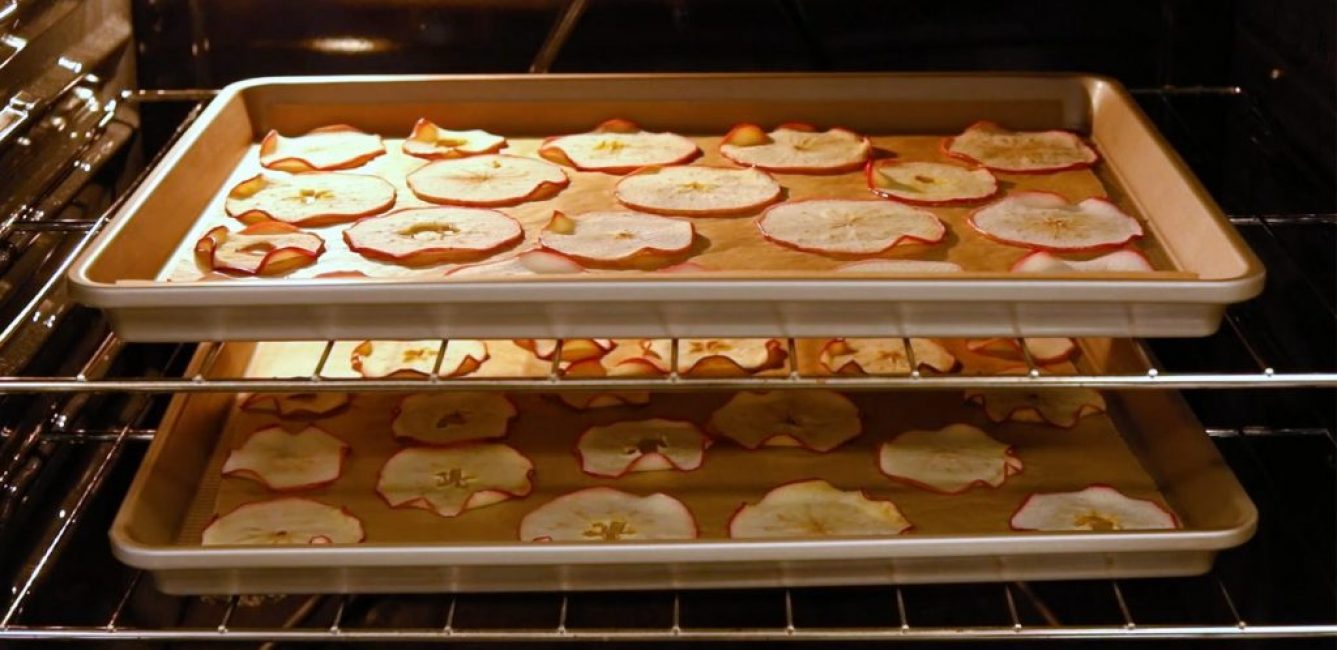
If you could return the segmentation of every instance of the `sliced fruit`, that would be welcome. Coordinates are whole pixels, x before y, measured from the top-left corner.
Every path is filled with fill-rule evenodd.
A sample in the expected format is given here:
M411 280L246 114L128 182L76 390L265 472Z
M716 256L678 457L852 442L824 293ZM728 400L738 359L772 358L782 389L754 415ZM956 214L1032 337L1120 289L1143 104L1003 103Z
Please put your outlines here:
M485 342L473 340L452 340L448 342L445 352L441 353L441 342L433 340L417 341L364 341L353 349L351 363L364 377L378 378L401 374L431 376L439 354L443 357L438 372L438 376L451 377L467 375L478 369L490 356Z
M889 374L909 374L912 370L903 338L860 338L856 339L833 339L823 346L819 356L819 362L828 371L840 374L872 375ZM916 369L928 369L938 372L948 372L956 366L956 359L946 348L931 339L911 338L909 342L915 361Z
M575 261L562 255L543 250L529 250L505 259L463 266L448 271L445 275L452 279L490 277L528 276L558 274L575 274L584 272L585 268Z
M612 391L608 392L564 392L558 394L558 398L567 405L578 410L624 406L638 406L648 404L650 400L650 393L646 391Z
M742 124L734 127L723 139L719 149L723 156L739 164L775 172L820 174L852 171L861 168L871 155L872 146L867 138L843 128L835 128L821 132L811 125L792 123L783 125L768 133L754 124Z
M260 164L266 168L289 172L326 171L356 168L385 153L385 147L379 135L365 133L349 125L333 125L314 129L301 136L293 137L282 136L275 130L271 130L261 141L259 152Z
M1049 251L1082 251L1122 246L1144 234L1140 223L1106 199L1090 198L1071 205L1062 196L1046 192L1017 192L977 210L968 217L968 223L981 234L1000 243Z
M981 167L966 168L958 165L929 162L888 159L870 162L866 169L866 178L869 188L875 193L894 200L915 205L955 205L979 202L992 197L1000 191L997 180L991 172Z
M289 224L271 221L253 224L237 232L228 231L226 227L220 226L209 231L197 242L194 251L201 264L212 270L248 275L272 276L282 274L313 263L325 252L324 240L315 234L303 231Z
M986 167L995 171L1011 173L1044 173L1089 167L1099 160L1098 153L1073 132L1057 130L1031 132L1007 130L992 122L982 121L971 125L960 135L943 139L942 148L946 155Z
M1024 343L1034 361L1041 364L1053 363L1069 359L1077 352L1077 346L1071 338L1025 338ZM1022 355L1021 345L1016 338L990 338L986 339L973 339L966 342L967 349L973 352L998 356L1017 356Z
M1141 253L1131 250L1121 250L1087 260L1065 260L1047 252L1038 251L1025 255L1010 268L1012 272L1031 273L1101 272L1148 272L1154 270L1150 262Z
M591 356L569 364L562 368L563 376L576 377L654 377L669 374L672 352L672 341L668 339L621 339L611 341L613 347L600 356Z
M827 452L858 436L863 429L857 406L842 394L826 390L785 390L765 392L739 392L724 405L711 414L707 426L710 431L731 439L747 449L755 449L765 446L801 446L815 452Z
M376 176L327 172L309 172L282 177L260 174L241 182L230 191L225 203L225 213L245 223L276 221L309 227L317 227L352 221L358 218L381 213L391 208L396 201L396 190L392 184Z
M977 485L1000 487L1009 477L1023 471L1023 463L1015 454L1012 446L996 440L980 429L966 424L953 424L936 431L913 430L904 432L879 447L879 469L890 478L940 493L959 494Z
M561 168L538 159L507 155L490 154L452 160L441 160L429 163L410 173L406 178L407 185L418 198L430 202L451 205L483 207L496 207L517 205L525 202L546 199L558 193L569 184L569 180Z
M1029 495L1009 520L1013 530L1057 531L1095 531L1173 529L1180 527L1177 517L1163 506L1154 501L1129 497L1110 486L1095 484L1078 491L1051 493L1036 493Z
M206 546L225 545L289 545L312 544L350 544L362 542L365 538L362 522L346 509L299 497L282 497L270 500L248 503L214 519L202 532L202 544Z
M478 208L430 207L406 209L380 216L361 219L344 231L344 238L349 248L366 257L412 266L476 260L489 256L524 239L524 232L520 223L500 211Z
M531 478L534 468L533 462L513 448L502 444L476 443L442 448L417 447L400 450L388 459L379 472L376 490L391 508L408 507L425 509L443 517L455 517L466 511L528 495L533 489Z
M1083 416L1105 412L1106 404L1102 396L1096 391L1083 388L1060 388L1056 389L1017 390L971 390L966 392L966 401L982 405L990 421L998 423L1008 421L1044 423L1063 428L1074 427Z
M504 137L477 129L459 131L445 129L422 117L416 122L409 136L403 142L402 149L405 154L426 159L450 159L498 152L506 146L507 142Z
M617 183L615 193L617 200L627 206L640 211L668 215L701 216L725 216L752 213L781 198L784 189L770 176L761 170L697 166L668 166L664 167L648 167L627 176Z
M615 347L613 340L609 339L566 339L561 341L561 361L573 362L602 357ZM518 346L531 352L539 359L550 360L557 354L558 346L558 340L552 339L517 339L513 342Z
M392 430L396 438L431 445L452 445L457 443L502 438L507 434L510 420L517 416L518 412L513 404L502 394L491 392L456 392L452 391L409 395L403 399L395 409Z
M629 211L599 211L570 216L557 211L539 236L539 245L591 266L628 267L663 261L689 250L695 238L695 229L689 221Z
M564 541L597 542L692 539L698 536L696 521L689 509L677 499L662 493L641 496L605 487L593 487L580 490L558 497L528 513L520 523L519 536L522 541Z
M222 468L222 476L243 478L255 481L274 491L295 491L315 488L334 482L341 475L344 461L350 449L347 443L318 427L310 426L294 433L277 426L270 426L255 431L248 435L241 445L230 452Z
M711 272L717 270L694 262L688 261L657 269L659 273L680 273L685 274Z
M678 347L678 368L683 374L691 376L744 376L765 370L783 367L788 356L784 343L778 339L680 339Z
M910 529L912 525L891 501L872 498L860 491L842 491L820 478L781 485L771 490L755 505L744 503L731 517L728 527L730 538L778 538L898 535Z
M619 422L587 429L576 441L576 452L581 462L582 471L594 476L617 478L629 473L666 470L691 471L700 467L704 460L705 449L710 445L710 439L694 424L687 421L655 418L644 420Z
M886 251L900 244L928 244L940 242L946 233L946 226L931 212L887 201L872 200L814 199L784 203L767 209L756 222L761 232L770 241L803 251L837 255L870 255Z
M341 409L351 401L352 397L347 393L323 392L308 392L304 393L256 393L249 396L241 406L243 410L276 414L282 418L310 418L324 416Z
M629 173L643 167L670 165L686 163L700 155L700 149L690 140L677 134L646 132L630 121L614 119L604 122L589 133L553 137L545 140L538 150L539 155L554 162L571 166L581 170L621 174Z
M908 260L876 260L864 260L848 263L836 268L837 272L858 273L958 273L964 270L961 266L952 262L940 261Z

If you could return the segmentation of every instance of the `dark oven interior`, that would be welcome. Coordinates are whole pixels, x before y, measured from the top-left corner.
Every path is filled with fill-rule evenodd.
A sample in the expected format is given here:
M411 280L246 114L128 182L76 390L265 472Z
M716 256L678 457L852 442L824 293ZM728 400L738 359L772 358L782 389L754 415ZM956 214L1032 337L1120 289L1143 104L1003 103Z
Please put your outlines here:
M1177 643L1196 637L1207 648L1233 638L1266 647L1331 647L1337 626L1334 387L1337 383L1337 153L1335 5L1321 0L1141 0L1101 3L1042 0L1014 3L950 0L936 3L791 0L333 0L282 3L238 0L11 0L0 7L0 83L8 99L0 120L0 432L0 568L9 590L0 599L0 646L38 640L119 642L122 647L183 647L198 642L449 640L808 641L827 648L835 642L952 639L973 642L1093 639ZM1211 379L1185 395L1260 509L1261 527L1253 541L1220 557L1211 574L1188 579L701 592L388 596L258 596L215 599L167 597L111 557L105 533L171 392L85 392L77 384L89 380L179 378L195 345L128 345L115 340L98 314L70 303L59 280L69 262L219 86L253 76L353 73L744 71L992 70L1078 70L1110 75L1124 83L1243 233L1270 272L1263 296L1231 309L1220 332L1204 339L1146 341L1165 375L1194 374Z

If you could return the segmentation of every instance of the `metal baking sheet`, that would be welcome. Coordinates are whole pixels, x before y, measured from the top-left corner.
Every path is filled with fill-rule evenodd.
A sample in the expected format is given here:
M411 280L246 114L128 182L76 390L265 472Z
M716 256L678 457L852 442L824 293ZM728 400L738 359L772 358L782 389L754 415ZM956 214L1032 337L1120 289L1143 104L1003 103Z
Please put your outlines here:
M1107 396L1111 415L1086 418L1072 430L1016 423L989 425L976 408L962 404L960 393L851 393L864 415L865 434L827 455L779 447L750 453L724 441L710 448L705 466L695 472L650 472L607 481L581 474L570 451L575 435L588 426L620 419L665 416L701 421L729 396L727 392L657 394L648 406L575 411L542 394L516 395L521 414L506 441L536 461L535 490L532 495L444 519L422 510L388 508L372 491L378 467L398 446L388 433L390 411L397 394L357 394L347 410L316 422L353 445L348 468L338 482L305 495L347 507L365 521L368 536L364 544L322 547L202 547L199 532L214 514L271 495L250 481L221 478L218 467L242 434L276 422L273 416L238 410L241 395L217 394L176 397L112 528L113 550L123 562L152 572L160 588L170 593L484 591L788 586L1188 575L1207 571L1217 550L1240 544L1253 533L1256 510L1176 393L1147 391ZM838 486L892 499L915 525L913 532L891 537L749 541L724 539L724 523L735 507L788 480L824 477ZM527 544L516 541L517 522L526 512L556 495L591 485L608 485L638 493L664 491L684 501L698 518L703 539L677 542ZM875 470L872 450L892 433L915 428L935 428L957 422L972 423L1015 445L1027 468L998 489L977 488L956 496L937 495L889 481ZM1104 533L1019 533L1007 529L1007 518L1028 492L1076 489L1098 481L1169 506L1186 526L1182 530ZM224 345L208 374L285 375L316 362L317 350L299 354L299 345L230 343ZM1136 363L1137 349L1128 342L1095 341L1084 345L1080 364L1107 366ZM197 354L195 371L210 350Z
M1211 200L1118 84L1105 78L1068 75L771 75L696 75L351 77L259 79L228 86L169 154L75 268L70 278L77 299L107 311L119 335L130 340L294 340L318 338L783 336L1020 335L1196 336L1214 332L1225 305L1250 298L1261 289L1264 270ZM1056 189L1074 200L1104 193L1142 220L1148 235L1140 245L1158 269L1154 273L1016 277L1005 268L1025 251L991 244L962 227L965 208L934 209L955 234L948 244L912 256L967 261L970 273L945 275L887 276L830 273L837 261L742 239L751 217L693 220L710 243L699 260L723 270L707 274L595 273L579 277L446 281L436 274L410 273L341 253L337 227L324 237L331 248L319 270L356 266L378 278L210 280L181 265L181 252L207 225L225 222L218 204L232 182L254 172L254 142L272 127L291 134L336 121L385 135L390 152L371 165L397 183L410 163L396 152L396 140L423 116L454 126L480 127L509 136L519 154L531 150L542 135L584 131L609 116L630 118L653 130L672 130L697 137L711 162L716 139L734 123L801 121L854 128L907 158L932 156L932 143L978 119L991 119L1019 129L1066 128L1086 134L1105 158L1095 171L1001 178L1014 189ZM572 171L573 186L553 199L506 210L525 223L531 241L553 208L590 209L617 177ZM776 176L794 198L817 195L867 196L858 173L830 177ZM416 202L401 186L401 206Z

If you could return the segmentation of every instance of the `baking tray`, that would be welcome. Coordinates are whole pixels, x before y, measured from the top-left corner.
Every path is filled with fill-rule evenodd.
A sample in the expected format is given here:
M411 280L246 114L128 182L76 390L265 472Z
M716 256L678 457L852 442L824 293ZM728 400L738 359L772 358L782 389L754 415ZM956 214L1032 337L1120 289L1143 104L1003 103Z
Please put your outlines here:
M786 448L746 452L723 440L710 449L704 467L692 473L650 472L608 481L580 474L570 450L575 435L587 425L627 418L686 415L698 421L729 396L725 393L659 394L649 406L576 412L541 394L518 395L520 414L507 441L536 461L535 493L447 520L421 510L391 510L371 491L380 462L397 447L387 430L393 393L357 395L347 411L318 422L353 445L347 472L337 483L306 495L348 507L367 523L368 541L358 545L309 547L203 547L198 544L200 531L214 513L269 495L251 482L218 477L223 456L245 432L275 423L272 417L236 410L242 396L221 394L180 395L173 401L110 531L114 553L126 564L149 571L167 593L378 592L702 588L1136 577L1198 574L1208 570L1216 551L1247 541L1257 521L1254 506L1176 393L1140 391L1107 396L1111 416L1090 417L1068 430L1022 424L990 425L956 393L850 393L865 414L865 435L827 455ZM785 481L815 476L894 500L917 529L894 537L752 541L721 539L725 519L736 506ZM665 491L683 500L695 512L705 539L675 542L526 544L515 541L516 524L526 511L558 494L597 483L640 493ZM941 426L959 421L975 424L1016 445L1027 468L998 489L977 488L958 496L940 496L891 482L875 471L871 448L890 432ZM1006 518L1027 492L1077 489L1093 482L1107 482L1134 496L1159 500L1176 512L1185 528L1173 531L1062 533L1018 533L1007 529ZM292 344L225 343L208 375L272 374L292 368ZM1085 344L1083 364L1136 365L1137 349L1129 342ZM197 372L210 350L204 345L191 369Z
M83 303L106 310L118 334L128 340L288 340L322 338L836 336L1015 336L1019 335L1200 336L1216 330L1225 305L1248 299L1262 290L1263 269L1219 210L1117 82L1090 75L986 74L837 74L618 75L349 77L257 79L226 87L124 206L119 215L71 271L72 293ZM1144 222L1158 272L1020 278L998 270L945 275L835 277L816 261L797 264L798 271L734 271L703 274L604 273L585 276L457 281L413 277L378 279L266 279L262 281L162 281L162 272L209 213L267 130L295 133L339 121L392 138L402 136L416 119L424 116L445 124L483 128L519 139L587 130L608 116L631 118L649 129L718 136L740 120L770 125L791 120L843 126L873 135L947 135L978 119L991 119L1018 129L1064 128L1086 133L1105 157L1096 169L1105 193ZM937 212L954 227L964 212L957 208ZM731 220L695 219L704 232ZM573 188L587 178L611 183L609 176L574 174ZM1008 183L1040 183L1044 179L1004 175ZM553 205L542 202L523 208L547 214ZM804 182L804 177L779 175L782 185ZM788 260L821 258L787 251ZM964 242L971 234L953 227Z

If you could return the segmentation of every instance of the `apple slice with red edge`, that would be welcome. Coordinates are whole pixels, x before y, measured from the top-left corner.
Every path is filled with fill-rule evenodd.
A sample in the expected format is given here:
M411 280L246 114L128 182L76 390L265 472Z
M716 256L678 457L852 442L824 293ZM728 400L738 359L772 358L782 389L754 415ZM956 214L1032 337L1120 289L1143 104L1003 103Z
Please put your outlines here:
M477 261L522 241L525 232L519 222L499 211L480 208L440 207L403 209L388 214L361 219L344 230L343 235L349 248L367 258L411 266L420 266L451 262Z
M345 508L328 505L311 499L299 497L280 497L268 500L246 503L227 513L214 518L202 531L202 544L206 546L231 545L295 545L318 544L356 544L366 539L362 521Z
M970 226L982 235L1000 243L1049 251L1085 251L1119 247L1143 236L1143 229L1137 219L1125 213L1110 201L1102 198L1089 198L1074 204L1068 203L1064 197L1054 193L1029 191L1013 193L973 212L968 219Z
M446 272L445 276L450 279L457 280L493 277L529 276L564 274L577 274L585 272L585 268L576 261L559 254L542 250L528 250L504 259L461 266Z
M784 190L768 173L755 169L742 169L706 166L665 166L644 168L623 178L617 184L614 191L616 199L624 205L636 210L655 214L705 217L741 215L755 212L781 198Z
M430 376L435 366L437 355L443 356L437 376L452 377L468 375L475 371L490 357L486 344L482 341L459 339L447 342L445 353L441 354L441 341L433 340L409 341L364 341L353 349L351 357L351 366L365 377L374 378L389 377L404 374L412 376Z
M980 121L967 127L960 135L943 139L941 147L945 155L985 167L997 172L1020 174L1035 174L1087 168L1099 161L1099 154L1074 133L1060 130L1038 131L1010 131L990 121Z
M1107 411L1104 398L1096 391L1084 388L1056 388L1052 389L1014 390L967 390L966 401L981 405L990 421L1000 423L1008 421L1042 423L1062 428L1072 428L1082 417Z
M681 373L688 376L707 377L744 376L771 369L784 367L788 354L784 342L778 339L680 339L678 343L678 368Z
M604 122L588 133L549 137L538 148L538 155L553 162L574 167L579 170L621 174L629 173L643 167L682 164L686 163L702 154L696 144L689 139L674 133L646 132L630 120L615 119Z
M940 242L946 234L946 227L932 212L888 201L847 199L809 199L780 204L767 209L756 222L764 238L778 244L802 251L831 255L871 255L881 253L903 244L932 244Z
M891 260L873 259L846 263L834 269L838 272L849 273L907 274L926 274L959 273L965 270L956 263L944 261L910 260Z
M590 487L560 496L528 513L519 525L519 538L523 541L562 542L603 542L693 539L698 538L698 526L690 510L681 502L667 494L659 493L642 496L606 487Z
M757 449L763 446L800 446L811 451L826 453L857 437L863 431L858 407L844 395L828 390L782 390L778 391L736 393L728 402L712 413L707 424L708 431L732 440L747 449Z
M976 486L999 487L1010 477L1021 472L1025 465L1015 454L1013 446L996 440L980 429L966 424L953 424L936 431L916 430L903 432L878 448L878 469L889 478L935 492L946 494L960 494Z
M596 477L619 478L629 473L670 470L686 472L700 468L711 441L693 422L654 418L644 420L624 421L589 428L578 437L575 448L583 472Z
M832 339L823 346L819 354L819 362L826 370L838 374L866 375L910 374L912 370L903 338L856 338L852 339ZM911 338L909 342L915 361L916 369L927 369L942 373L949 372L956 366L957 360L946 348L931 339Z
M605 355L615 347L613 339L563 339L561 343L561 360L565 362L576 362L588 359L596 359ZM541 360L551 360L558 352L558 339L517 339L513 341L519 347L529 351Z
M472 207L502 207L551 198L568 186L570 180L560 167L538 159L509 155L488 154L463 158L430 162L407 175L406 184L419 199L438 204Z
M260 143L259 159L262 166L270 169L296 173L311 171L328 171L357 168L386 152L381 136L363 132L349 125L332 125L314 129L301 136L286 137L273 130L269 131Z
M350 447L343 440L315 426L308 426L296 432L290 432L278 426L269 426L254 431L246 437L242 444L230 452L222 468L222 476L243 478L254 481L273 491L279 492L312 489L333 483L340 477Z
M199 262L209 270L245 275L268 276L280 275L314 263L326 251L322 237L281 222L268 221L250 225L235 233L222 226L209 230L196 244L194 251Z
M539 245L589 266L619 268L636 268L660 266L691 248L695 238L695 230L690 221L629 211L599 211L570 216L555 210L551 219L539 236Z
M1054 363L1070 359L1077 351L1076 343L1071 338L1055 337L1039 337L1037 338L1025 338L1024 343L1034 362L1042 364ZM1013 356L1022 355L1021 345L1016 338L999 338L973 339L966 342L966 348L972 352L994 356Z
M249 396L243 401L241 408L247 411L276 414L279 418L316 418L328 415L342 408L351 402L352 396L347 393L325 392L300 392L298 393L255 393Z
M397 192L394 186L382 178L370 175L328 172L306 172L283 177L260 174L243 181L232 188L225 201L225 213L247 224L268 221L277 221L305 227L319 227L352 221L362 217L379 214L394 206Z
M505 395L492 392L476 392L453 391L407 395L394 409L391 429L396 439L438 446L501 438L507 435L510 421L518 415L516 407Z
M876 536L900 535L913 527L891 500L876 499L859 490L842 491L821 478L784 484L771 490L756 504L743 503L731 517L728 524L729 537L737 539L829 537Z
M579 410L584 410L625 406L641 406L650 403L650 393L646 391L623 391L585 392L565 392L556 394L560 401L572 408Z
M1083 489L1069 492L1031 493L1009 519L1009 525L1014 531L1102 531L1180 529L1178 518L1164 506L1155 501L1129 497L1109 485L1093 484Z
M506 147L507 139L480 129L458 130L445 129L425 118L420 118L415 124L410 134L402 143L402 151L408 155L429 160L458 158L484 154L495 153Z
M1011 272L1026 273L1075 273L1102 272L1149 272L1155 270L1148 259L1137 251L1124 249L1087 260L1066 260L1045 251L1035 251L1024 256L1011 267Z
M654 377L666 375L670 372L669 364L672 352L672 341L667 339L619 339L607 340L608 346L599 348L601 354L591 354L579 359L564 361L560 369L563 375L569 377Z
M719 150L723 156L741 165L779 173L810 174L835 174L856 170L864 166L872 152L872 146L868 138L847 129L835 128L820 132L812 125L801 123L786 123L769 132L754 124L740 124L734 127L723 137Z
M924 206L949 206L976 203L993 197L1000 191L996 177L987 169L982 167L965 167L958 165L933 162L886 159L871 161L866 168L866 181L871 191L879 195L899 202Z
M420 508L448 518L457 516L467 511L529 495L533 488L531 477L534 471L534 463L514 448L502 444L470 443L444 447L412 447L398 451L387 460L379 472L376 487L377 494L392 508Z

